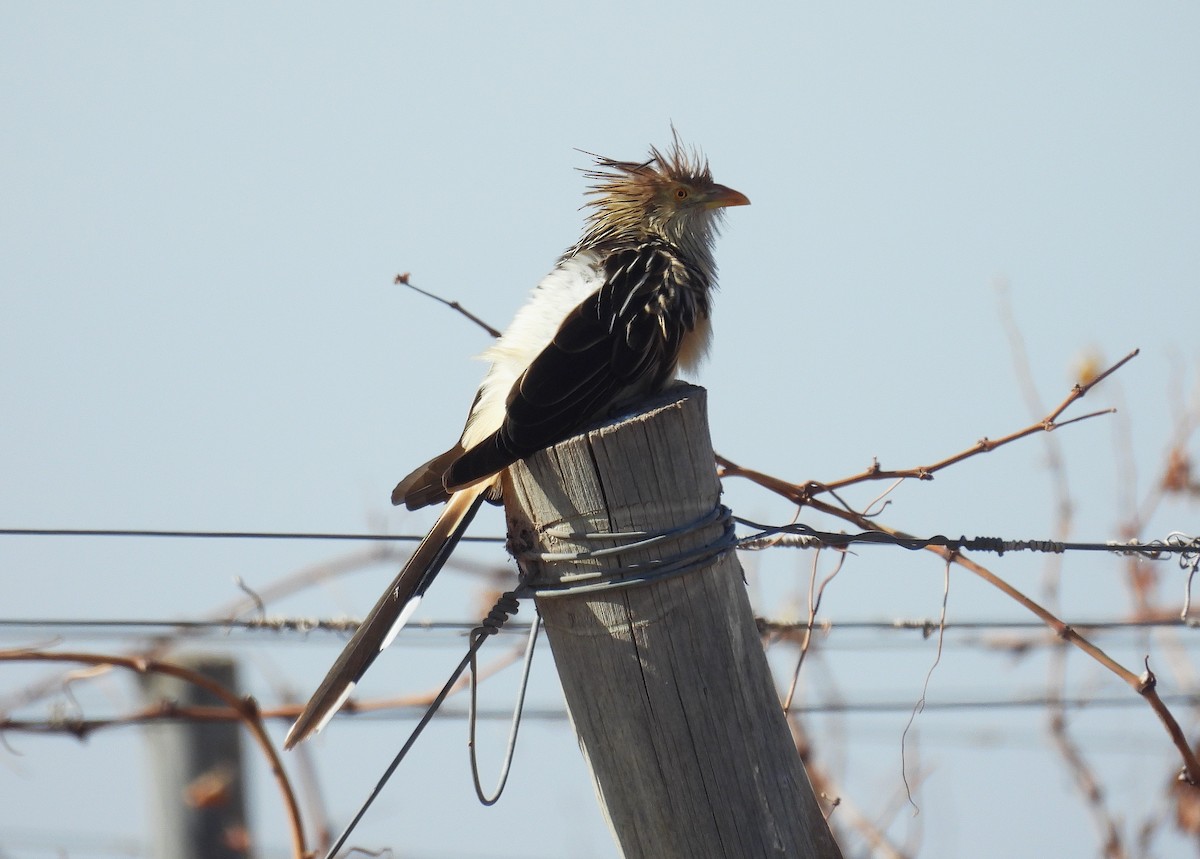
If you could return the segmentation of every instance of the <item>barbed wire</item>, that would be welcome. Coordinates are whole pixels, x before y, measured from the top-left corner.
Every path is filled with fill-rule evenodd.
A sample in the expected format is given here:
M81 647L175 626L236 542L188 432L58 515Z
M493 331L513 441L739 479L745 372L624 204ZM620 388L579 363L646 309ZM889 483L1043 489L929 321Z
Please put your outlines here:
M34 628L43 631L49 630L80 631L92 630L113 631L127 630L148 635L156 633L171 635L183 631L214 632L249 631L309 633L313 632L354 633L362 621L351 618L325 619L287 617L273 618L268 617L252 619L217 619L195 620L157 619L123 619L117 618L95 619L49 618L0 618L0 630L7 629ZM411 621L404 629L408 630L468 632L479 624L462 621ZM505 628L528 630L529 624L514 624Z
M1071 710L1116 709L1135 709L1145 706L1136 697L1124 696L1089 697L1084 695L1068 696L1037 695L1017 698L961 698L927 702L925 712L1034 709L1052 706ZM0 718L0 730L33 733L89 733L99 729L155 723L186 723L196 721L195 713L156 709L130 715L92 718L57 716L49 718ZM790 711L792 715L874 714L907 713L912 709L912 700L897 699L870 701L831 701L794 704ZM358 712L351 717L355 723L390 723L418 718L426 713L427 704ZM563 722L570 718L566 708L560 705L527 706L521 715L524 721ZM478 721L511 722L513 715L511 708L485 707L476 710L475 717ZM466 721L471 714L465 707L442 708L432 717L432 721ZM1182 706L1200 705L1200 693L1179 693L1162 696L1164 703ZM226 715L217 708L207 708L204 715L206 721L236 720L238 715L231 710Z
M1147 541L1059 541L976 536L952 538L938 534L928 537L903 537L881 531L865 531L854 534L819 530L803 524L767 525L734 516L736 522L759 532L739 540L738 549L753 550L775 547L843 549L856 544L893 545L912 550L936 547L952 550L1002 554L1023 551L1060 554L1070 552L1104 552L1156 560L1169 555L1179 555L1182 562L1194 567L1200 560L1200 539L1174 530L1166 538ZM333 532L233 531L121 529L0 528L0 536L207 539L419 542L425 534L396 534ZM505 543L505 537L465 535L462 542ZM779 540L780 534L794 539Z
M240 632L353 634L361 622L356 619L268 618L257 619L197 620L145 619L0 618L0 630L74 633L96 631L115 633L126 632L154 637L187 632L216 633ZM888 620L818 620L814 626L822 632L845 631L916 631L928 636L940 628L946 631L1046 631L1046 623L1036 620L986 619L939 622L934 619L913 618ZM1200 627L1200 618L1174 616L1138 620L1090 619L1072 621L1071 626L1080 630L1123 631ZM443 632L466 633L475 628L478 623L463 621L413 621L405 627L405 632ZM757 618L760 632L783 633L800 632L808 628L805 621L779 621ZM528 632L530 623L512 622L505 627L504 632Z
M1131 696L1094 698L1085 696L1065 697L1044 695L1009 699L963 699L927 702L926 711L940 711L1041 708L1053 705L1071 709L1115 709L1144 707L1144 703ZM794 705L791 712L798 714L838 714L909 713L914 703L910 700L856 702L836 701ZM558 721L568 719L566 708L541 707L525 709L525 717L545 721ZM1200 694L1181 693L1162 696L1164 703L1183 706L1193 706L1200 703ZM499 707L476 711L478 718L498 721L511 720L512 712ZM354 717L369 720L386 720L394 718L408 718L415 714L398 711L394 713L378 712ZM438 714L442 718L465 719L468 714L464 708L446 708Z
M1138 540L1094 542L1083 541L1017 540L995 537L950 538L940 534L927 537L906 537L882 531L865 531L854 534L821 531L800 523L778 526L761 524L736 516L735 521L759 532L739 540L739 549L754 549L784 546L795 548L824 548L841 549L857 544L895 545L910 550L942 548L957 552L968 551L1002 554L1022 551L1059 554L1070 552L1107 552L1126 556L1135 555L1154 561L1168 555L1178 555L1192 567L1200 557L1200 539L1175 531L1163 539L1144 542ZM796 539L780 541L776 535L787 535Z

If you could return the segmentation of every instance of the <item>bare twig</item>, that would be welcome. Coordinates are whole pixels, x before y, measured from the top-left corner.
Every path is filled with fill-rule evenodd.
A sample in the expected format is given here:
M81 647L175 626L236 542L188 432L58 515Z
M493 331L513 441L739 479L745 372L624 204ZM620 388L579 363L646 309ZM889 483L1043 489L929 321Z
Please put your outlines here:
M808 616L796 666L783 707L785 714L790 711L802 666L810 645L817 614L825 588L837 575L845 562L846 552L840 552L834 569L816 586L817 565L820 555L819 549L814 556L808 591Z
M1036 387L1023 336L1015 318L1009 297L1007 281L1003 280L996 284L1001 320L1009 341L1017 379L1031 417L1044 413L1044 405ZM1052 532L1055 540L1064 541L1070 536L1074 512L1061 445L1057 436L1045 433L1042 437L1046 455L1046 465L1055 499L1056 525ZM1042 599L1051 608L1057 611L1062 565L1062 556L1052 555L1046 559L1043 577ZM1098 367L1089 363L1076 377L1077 382L1087 384L1095 377Z
M1100 834L1106 859L1123 859L1125 853L1116 819L1109 808L1099 782L1070 732L1063 701L1066 687L1068 649L1060 643L1052 650L1048 667L1047 691L1050 701L1048 728L1053 743L1078 788ZM1074 510L1062 448L1056 435L1046 433L1042 438L1046 453L1046 467L1055 501L1056 516L1052 532L1054 540L1066 542L1072 531ZM1028 359L1023 336L1014 316L1005 283L998 287L1001 318L1011 346L1017 377L1031 415L1042 414L1043 407ZM1061 553L1047 556L1043 575L1042 600L1053 611L1058 611L1063 559ZM1096 354L1087 354L1076 371L1076 380L1082 384L1091 383L1101 366ZM1127 429L1128 419L1118 413L1117 427ZM1127 460L1131 475L1133 458L1131 454Z
M1135 349L1117 362L1085 383L1077 383L1063 401L1044 417L1030 425L997 439L983 438L970 447L929 465L899 470L884 470L876 462L859 474L827 483L814 481L803 484L791 483L758 471L743 468L718 454L716 458L723 477L741 477L752 481L800 505L806 504L817 495L867 481L907 478L922 480L932 480L935 473L974 456L992 451L1034 434L1053 431L1078 422L1113 413L1113 409L1103 409L1059 422L1058 418L1074 403L1084 397L1090 390L1139 354L1139 350Z
M363 550L357 550L328 561L322 561L283 576L265 586L256 589L257 596L266 603L285 597L322 581L365 568L373 564L401 559L404 554L381 542ZM0 711L14 711L60 691L64 680L63 675L56 673L0 697ZM142 646L122 654L123 658L144 659L161 659L190 634L185 630L175 630L170 636L155 636ZM254 600L246 596L242 596L204 615L200 619L217 621L236 618L256 607Z
M358 700L354 698L348 699L339 712L339 717L357 714L417 707L423 708L428 706L439 696L442 686L409 695L382 699ZM520 660L525 652L525 643L521 642L486 666L478 670L477 679L481 682ZM269 711L269 716L294 720L299 714L302 707L289 707ZM451 687L446 697L454 696L469 686L469 676L464 675Z
M942 600L937 628L938 632L935 656L926 673L920 697L913 707L901 737L901 774L909 803L916 811L920 811L913 798L907 772L907 739L917 716L925 710L928 689L934 673L941 661L944 645L950 578L950 559L946 560L944 572Z
M394 283L404 285L426 297L430 298L461 314L470 321L479 326L493 337L497 338L501 336L501 332L482 320L466 309L457 301L448 300L434 293L425 290L411 283L409 272L396 275Z
M1065 713L1060 703L1054 709L1051 717L1050 732L1057 748L1085 799L1085 803L1092 814L1095 824L1102 836L1102 855L1107 859L1125 859L1126 854L1116 822L1104 799L1104 793L1096 776L1067 731Z
M218 683L198 672L176 664L149 659L83 652L50 652L24 650L0 651L0 661L71 663L119 668L141 674L156 673L174 677L197 686L225 703L227 707L236 712L258 745L276 780L285 803L292 839L294 857L300 859L308 855L300 812L292 787L276 750L267 732L256 701L251 697L240 698ZM210 710L214 708L193 708L199 710Z

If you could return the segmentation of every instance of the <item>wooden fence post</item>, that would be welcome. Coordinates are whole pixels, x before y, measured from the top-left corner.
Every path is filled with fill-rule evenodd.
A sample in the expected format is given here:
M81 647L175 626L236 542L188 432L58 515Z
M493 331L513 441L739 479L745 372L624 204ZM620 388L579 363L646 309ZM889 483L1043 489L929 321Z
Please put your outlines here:
M631 586L537 597L570 713L604 812L625 859L803 857L834 859L841 856L800 762L761 644L736 554L730 549L683 573ZM579 540L567 534L666 530L699 522L718 508L720 491L707 424L704 389L678 385L639 414L571 438L512 467L505 498L513 548L572 553L628 543L631 538ZM721 544L727 521L716 518L659 543L622 550L618 557L589 558L560 563L525 558L522 569L543 583L615 565L627 573L638 564L667 562L695 548Z

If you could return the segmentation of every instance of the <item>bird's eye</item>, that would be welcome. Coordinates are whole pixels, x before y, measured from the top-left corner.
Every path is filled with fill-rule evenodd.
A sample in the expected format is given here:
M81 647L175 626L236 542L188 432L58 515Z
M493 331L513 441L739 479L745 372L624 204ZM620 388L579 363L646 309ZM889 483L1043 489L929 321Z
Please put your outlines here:
M686 199L690 195L687 189L683 187L677 187L674 192L674 196L677 201L682 201Z

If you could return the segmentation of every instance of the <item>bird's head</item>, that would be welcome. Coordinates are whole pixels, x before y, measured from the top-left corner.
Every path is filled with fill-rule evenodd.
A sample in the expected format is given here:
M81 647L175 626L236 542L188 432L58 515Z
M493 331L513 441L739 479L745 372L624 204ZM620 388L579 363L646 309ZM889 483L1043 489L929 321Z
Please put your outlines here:
M588 235L593 241L663 239L687 250L703 252L709 249L726 207L750 204L745 194L714 182L707 161L695 151L683 145L675 135L669 150L665 153L652 146L649 160L642 162L625 162L594 155L596 166L584 172L594 183L590 189Z

